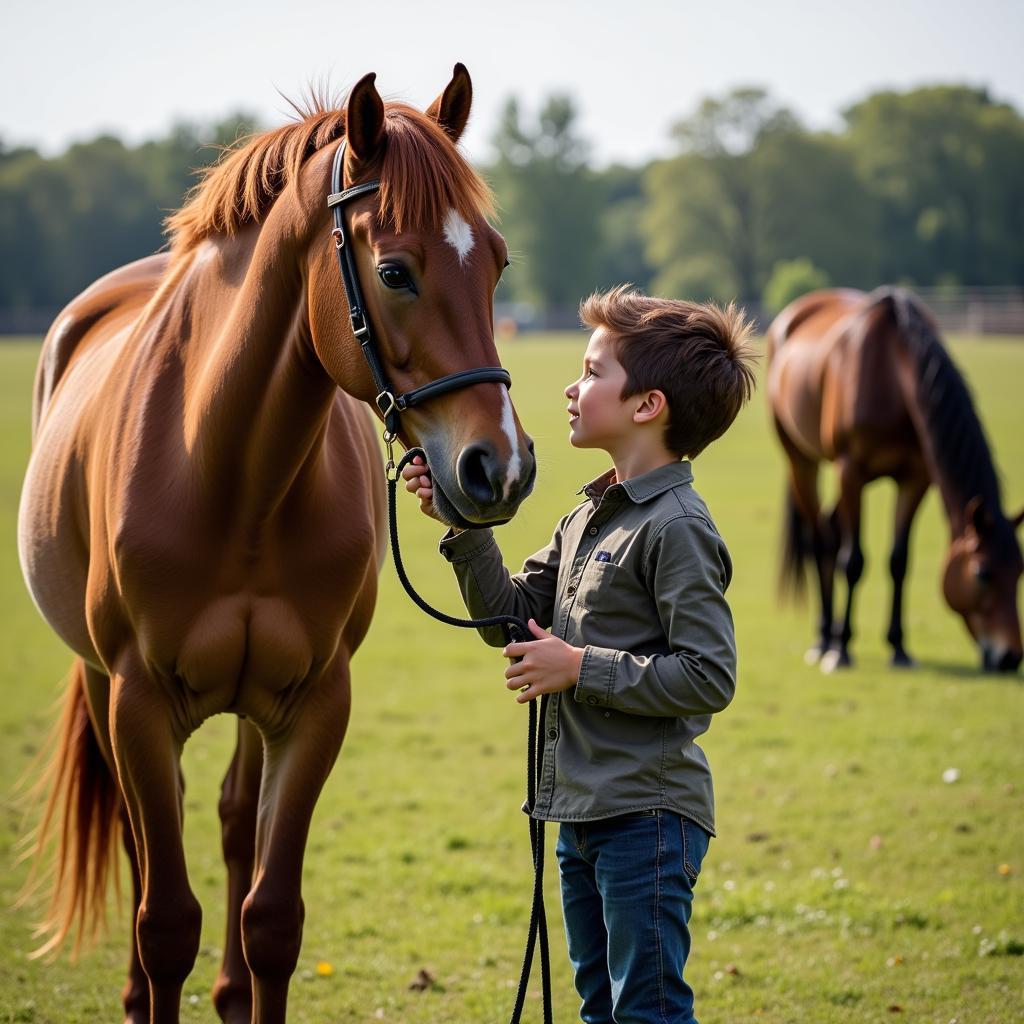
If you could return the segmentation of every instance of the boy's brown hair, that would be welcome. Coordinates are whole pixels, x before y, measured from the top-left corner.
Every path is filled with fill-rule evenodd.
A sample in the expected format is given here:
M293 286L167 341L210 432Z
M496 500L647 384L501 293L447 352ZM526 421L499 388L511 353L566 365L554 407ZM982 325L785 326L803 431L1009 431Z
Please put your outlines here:
M680 457L693 458L726 431L754 390L754 353L749 344L751 326L743 311L731 303L725 309L716 305L649 297L624 284L603 293L594 293L580 304L580 320L591 329L604 328L613 336L616 356L628 376L621 397L625 399L646 390L662 390L667 400L670 414L665 436L666 447Z

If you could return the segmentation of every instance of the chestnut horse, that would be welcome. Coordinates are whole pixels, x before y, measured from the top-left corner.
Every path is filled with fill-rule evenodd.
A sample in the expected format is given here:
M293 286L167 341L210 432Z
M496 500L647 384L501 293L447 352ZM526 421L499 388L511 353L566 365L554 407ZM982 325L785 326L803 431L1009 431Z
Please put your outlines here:
M371 73L354 86L342 110L318 101L298 121L240 144L206 175L186 206L170 218L171 249L105 276L65 308L44 342L35 391L33 451L21 502L19 537L24 576L42 614L75 654L46 821L61 835L47 949L102 915L106 869L121 830L134 880L134 942L123 1004L128 1021L176 1022L182 987L198 953L201 909L189 885L182 845L181 747L204 720L223 711L238 716L238 744L223 785L220 812L228 882L227 938L213 1002L225 1022L282 1022L302 934L301 870L310 817L343 740L350 709L350 658L369 627L386 539L381 451L369 411L377 390L351 327L327 202L335 153L344 138L343 186L379 178L380 188L344 208L359 281L386 375L403 393L450 374L499 364L492 332L492 295L508 257L504 241L488 222L490 191L455 149L472 106L470 76L457 64L452 81L426 112L380 100ZM536 463L503 384L488 380L433 398L402 414L401 442L423 446L450 519L465 526L509 519L532 488Z
M998 474L966 384L940 340L931 317L914 296L901 289L885 288L869 295L853 290L820 290L799 298L780 313L768 330L768 395L775 426L789 462L787 535L782 576L800 587L803 559L813 557L818 573L821 612L819 640L807 655L826 671L849 664L853 595L865 563L859 536L862 488L879 477L893 477L898 487L890 568L894 585L888 638L894 666L912 664L903 643L902 598L912 520L931 482L938 486L951 531L942 584L947 605L960 614L980 650L983 669L1015 672L1023 656L1017 597L1023 562L1015 531L1024 517L1024 511L1009 520L1002 510ZM840 495L834 512L823 516L817 492L817 466L823 459L837 463ZM833 624L833 578L837 569L846 576L847 590L843 621Z

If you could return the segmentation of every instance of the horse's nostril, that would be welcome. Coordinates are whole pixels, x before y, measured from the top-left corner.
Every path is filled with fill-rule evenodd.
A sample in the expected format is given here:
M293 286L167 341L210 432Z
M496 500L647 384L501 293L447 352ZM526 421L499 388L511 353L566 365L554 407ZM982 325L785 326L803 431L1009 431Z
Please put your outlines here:
M502 495L500 469L491 447L484 444L474 444L466 447L460 456L457 469L459 483L464 493L473 501L479 505L489 505L499 500Z

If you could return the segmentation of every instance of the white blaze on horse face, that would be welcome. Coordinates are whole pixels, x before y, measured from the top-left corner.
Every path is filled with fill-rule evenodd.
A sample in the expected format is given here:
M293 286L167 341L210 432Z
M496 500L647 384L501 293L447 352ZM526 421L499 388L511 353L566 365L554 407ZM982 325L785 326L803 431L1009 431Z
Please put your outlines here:
M453 208L448 214L444 223L444 238L456 251L459 257L460 263L464 263L475 244L472 228Z
M511 454L505 476L504 489L504 499L508 499L511 488L519 476L521 461L517 439L513 407L507 389L502 388L503 404L501 427L508 436Z

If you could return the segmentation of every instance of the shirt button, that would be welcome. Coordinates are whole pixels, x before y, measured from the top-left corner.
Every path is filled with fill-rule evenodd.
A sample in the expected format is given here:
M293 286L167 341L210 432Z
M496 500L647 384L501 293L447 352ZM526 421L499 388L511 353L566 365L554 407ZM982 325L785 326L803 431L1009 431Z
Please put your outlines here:
M591 536L596 536L599 532L597 526L591 526L588 531Z
M586 698L587 704L593 706L598 705L598 699L595 695L591 695Z
M557 738L558 734L557 729L552 728L547 731L548 738L553 740Z

